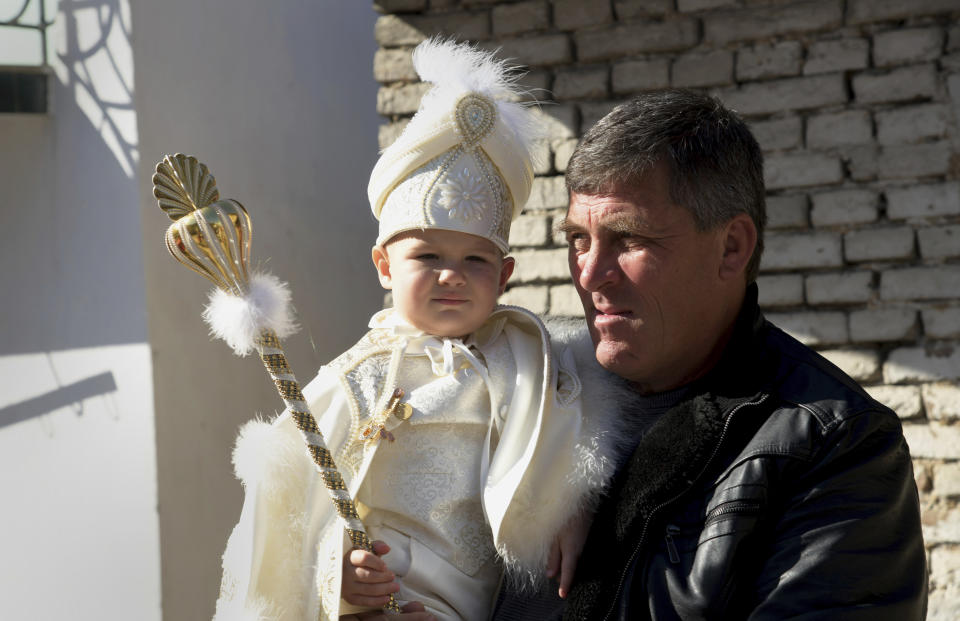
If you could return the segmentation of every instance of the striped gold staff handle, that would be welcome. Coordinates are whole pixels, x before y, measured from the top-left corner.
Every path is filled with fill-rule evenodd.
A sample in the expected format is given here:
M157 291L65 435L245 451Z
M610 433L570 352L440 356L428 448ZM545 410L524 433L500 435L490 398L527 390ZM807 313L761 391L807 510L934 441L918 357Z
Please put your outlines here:
M204 314L214 334L222 338L241 356L256 349L275 384L306 444L310 455L353 544L372 553L373 548L340 473L304 398L299 385L285 358L279 339L295 330L289 311L290 294L286 285L268 274L250 274L248 267L251 245L251 220L243 205L232 199L220 200L214 177L195 157L178 154L165 157L158 164L152 180L159 207L174 221L165 234L167 249L177 260L215 283L217 287ZM396 599L392 593L384 610L401 612Z

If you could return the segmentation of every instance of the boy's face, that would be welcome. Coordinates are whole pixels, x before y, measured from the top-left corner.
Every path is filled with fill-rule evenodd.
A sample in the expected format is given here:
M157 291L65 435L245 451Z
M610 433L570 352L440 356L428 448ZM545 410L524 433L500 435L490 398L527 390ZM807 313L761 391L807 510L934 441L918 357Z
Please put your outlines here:
M384 247L374 246L372 256L382 287L392 291L394 307L414 327L435 336L464 337L478 329L490 315L513 270L514 262L512 258L502 256L500 251L490 240L470 234L445 230L427 229L401 233L387 242Z

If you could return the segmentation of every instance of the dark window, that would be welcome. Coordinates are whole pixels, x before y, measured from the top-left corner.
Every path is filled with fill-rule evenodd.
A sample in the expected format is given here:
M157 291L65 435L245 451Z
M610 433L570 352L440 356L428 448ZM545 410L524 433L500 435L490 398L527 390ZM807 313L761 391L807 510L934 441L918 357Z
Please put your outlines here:
M49 72L48 67L48 45L47 30L57 13L57 0L0 0L0 113L46 113L48 109Z
M47 113L47 105L48 77L45 72L37 71L5 70L0 68L0 113Z

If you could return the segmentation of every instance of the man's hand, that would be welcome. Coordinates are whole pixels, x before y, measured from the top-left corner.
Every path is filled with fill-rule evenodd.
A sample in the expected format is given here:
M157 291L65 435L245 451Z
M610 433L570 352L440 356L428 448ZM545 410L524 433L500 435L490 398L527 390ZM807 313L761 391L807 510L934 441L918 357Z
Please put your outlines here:
M359 549L354 549L344 558L341 597L350 604L358 606L381 607L389 602L389 594L399 592L399 585L395 580L395 576L380 557L390 551L389 545L381 541L372 541L373 553Z
M401 607L402 613L398 615L394 614L388 615L381 611L372 611L361 613L341 616L339 621L436 621L434 616L426 612L423 605L418 602L411 602Z
M555 578L559 575L559 597L565 598L569 592L573 579L577 563L589 530L593 516L591 512L581 512L570 519L564 526L553 542L548 560L546 575L550 578Z

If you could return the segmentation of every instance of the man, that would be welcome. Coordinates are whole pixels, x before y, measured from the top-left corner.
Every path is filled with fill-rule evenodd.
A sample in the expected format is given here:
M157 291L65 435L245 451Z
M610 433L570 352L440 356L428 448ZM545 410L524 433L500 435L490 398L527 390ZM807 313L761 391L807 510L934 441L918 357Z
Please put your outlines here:
M627 448L606 496L598 507L563 615L565 619L908 619L923 619L926 607L925 557L911 461L896 414L875 401L835 366L764 320L757 306L757 278L765 216L761 150L743 122L714 99L685 90L644 94L612 111L585 134L568 165L569 209L561 227L569 244L569 264L600 365L632 383L636 398L623 405L636 440ZM498 618L529 618L507 598L499 608Z

